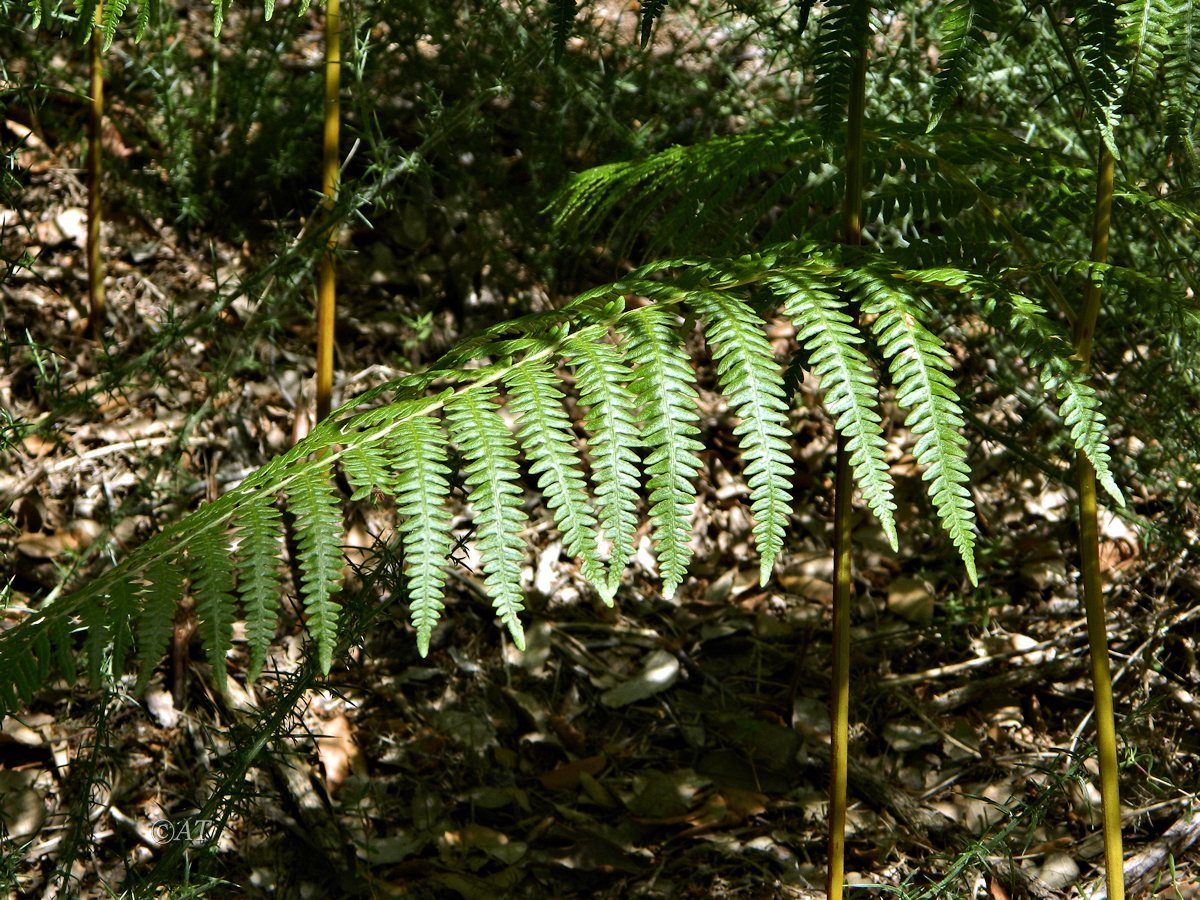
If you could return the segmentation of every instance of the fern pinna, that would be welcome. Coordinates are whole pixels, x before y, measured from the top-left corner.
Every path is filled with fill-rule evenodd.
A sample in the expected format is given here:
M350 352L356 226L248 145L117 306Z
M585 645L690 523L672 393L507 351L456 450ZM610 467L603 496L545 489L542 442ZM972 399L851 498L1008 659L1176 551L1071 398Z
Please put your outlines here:
M474 540L495 614L519 648L523 644L521 583L527 519L518 461L523 456L582 575L611 604L643 515L648 522L665 593L680 587L690 560L697 478L704 465L698 440L698 371L688 344L691 322L699 322L738 438L764 584L781 552L792 507L789 406L782 369L765 335L768 317L790 318L808 366L821 383L835 428L847 438L857 484L891 540L897 537L879 394L885 370L917 442L914 455L925 469L931 501L974 578L973 510L966 490L967 448L961 406L940 332L948 324L945 309L964 309L1020 334L1029 363L1062 400L1061 411L1074 444L1107 476L1108 452L1095 393L1069 355L1069 343L1038 305L993 279L955 269L909 269L897 258L845 248L788 245L739 259L659 262L579 298L561 310L505 323L454 350L430 370L370 391L338 410L292 450L270 462L235 489L153 538L101 578L40 611L0 637L0 665L12 678L0 684L0 706L9 711L23 704L57 672L72 674L75 632L82 628L91 678L119 675L135 639L142 686L166 649L178 602L190 595L197 611L202 644L218 685L224 683L236 620L244 619L250 677L259 673L276 628L283 582L283 522L294 522L296 587L321 668L329 671L338 624L343 517L333 467L341 465L357 499L394 498L411 621L422 656L444 608L450 531L451 444L456 447L475 520ZM865 313L860 326L845 312L852 303ZM574 420L565 401L573 392L581 414Z

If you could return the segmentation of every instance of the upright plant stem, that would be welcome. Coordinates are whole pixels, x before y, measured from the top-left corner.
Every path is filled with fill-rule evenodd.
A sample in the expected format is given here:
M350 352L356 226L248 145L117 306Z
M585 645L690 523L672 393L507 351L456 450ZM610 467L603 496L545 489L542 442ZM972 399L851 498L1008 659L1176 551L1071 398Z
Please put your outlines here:
M90 90L91 102L89 107L87 169L88 211L86 246L88 277L88 331L95 338L100 339L106 315L106 304L103 263L101 254L100 237L102 214L100 187L102 163L101 129L104 109L102 56L103 38L102 30L96 24L93 28L90 44ZM99 23L102 16L102 3L97 2L94 22Z
M831 737L827 896L840 899L844 890L844 854L847 796L847 773L849 730L849 666L852 566L853 479L846 437L839 434L837 441L835 490L833 630L831 713ZM843 211L843 242L858 246L861 242L862 175L863 167L863 126L865 99L866 51L865 41L857 50L851 79L847 114L846 163L846 188Z
M339 98L341 61L339 0L327 0L325 19L324 117L322 177L325 211L332 209L338 185L340 104ZM329 228L319 270L317 314L316 389L316 417L319 422L328 415L331 408L335 317L336 303L335 256L339 230L334 222Z
M1124 900L1123 854L1121 828L1117 752L1112 684L1106 633L1106 614L1099 560L1097 490L1095 471L1090 461L1080 452L1076 465L1079 499L1080 559L1092 671L1101 789L1107 889L1108 900ZM1092 238L1091 261L1101 263L1107 261L1113 191L1114 158L1107 146L1102 146L1099 158ZM1084 294L1075 334L1076 354L1086 367L1090 365L1092 346L1101 300L1101 287L1090 280Z

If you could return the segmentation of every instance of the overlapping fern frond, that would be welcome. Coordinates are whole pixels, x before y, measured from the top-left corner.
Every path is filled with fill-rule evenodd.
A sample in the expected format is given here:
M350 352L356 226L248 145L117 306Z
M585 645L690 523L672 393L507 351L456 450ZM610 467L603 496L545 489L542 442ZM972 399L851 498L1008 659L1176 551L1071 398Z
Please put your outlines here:
M1096 393L1069 359L1069 343L1042 309L995 279L953 268L909 269L902 255L787 244L742 258L666 261L646 266L621 281L587 293L561 310L505 323L450 353L429 371L371 391L321 424L301 443L232 490L154 538L105 575L0 636L0 670L13 674L0 688L0 707L17 709L57 672L67 674L77 652L74 636L83 625L88 675L98 681L119 675L135 644L143 687L171 639L175 610L185 595L194 599L204 651L220 684L233 646L234 622L244 619L250 675L260 670L277 626L282 579L284 508L294 523L296 585L321 668L328 672L339 627L343 516L332 469L339 459L356 497L395 500L406 597L419 651L425 655L445 602L450 546L450 442L459 452L487 594L500 621L521 647L527 510L518 461L524 460L583 575L608 600L618 589L644 515L666 595L680 588L691 560L697 479L706 464L698 437L697 368L689 322L698 321L715 365L716 386L733 414L763 582L785 547L793 496L787 396L765 324L776 313L793 320L806 364L821 383L835 428L848 439L855 479L890 540L898 540L879 397L891 388L918 440L913 454L925 469L931 502L974 578L972 518L961 400L939 332L964 304L1011 333L1050 391L1058 395L1066 430L1108 484L1112 480ZM564 367L573 367L579 419L570 413Z

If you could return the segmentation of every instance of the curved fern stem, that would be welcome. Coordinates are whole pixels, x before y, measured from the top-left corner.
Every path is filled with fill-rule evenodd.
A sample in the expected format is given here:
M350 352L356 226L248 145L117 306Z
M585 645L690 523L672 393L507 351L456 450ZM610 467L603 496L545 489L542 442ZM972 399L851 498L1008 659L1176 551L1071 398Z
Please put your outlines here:
M1106 614L1099 560L1097 489L1096 469L1082 451L1077 457L1077 480L1080 503L1080 559L1092 671L1101 789L1107 889L1109 900L1125 900L1117 751L1112 683L1106 635ZM1113 191L1114 157L1106 143L1101 149L1097 177L1097 190L1092 239L1092 261L1102 263L1107 260ZM1085 290L1081 312L1077 320L1075 338L1077 355L1085 365L1090 364L1092 344L1101 301L1101 287L1092 279Z

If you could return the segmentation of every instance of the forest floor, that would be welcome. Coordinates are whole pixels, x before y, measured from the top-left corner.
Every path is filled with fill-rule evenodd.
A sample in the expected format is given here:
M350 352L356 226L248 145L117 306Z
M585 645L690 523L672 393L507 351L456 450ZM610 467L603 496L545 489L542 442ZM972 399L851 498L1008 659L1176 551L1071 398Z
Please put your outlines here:
M808 386L793 417L798 473L793 527L773 580L760 589L728 413L711 392L702 392L704 453L691 575L671 601L660 594L645 536L613 609L603 607L566 556L545 508L530 508L527 649L519 654L491 623L461 508L447 609L427 660L418 659L403 603L386 603L392 518L386 506L347 503L347 559L358 576L345 602L359 605L371 628L323 684L300 683L302 627L294 605L264 676L253 687L241 681L244 659L231 659L230 695L215 695L188 615L180 615L173 653L143 698L58 683L0 729L0 813L7 831L4 870L13 896L105 896L148 874L169 850L186 849L194 889L217 896L816 897L823 878L829 682L831 427ZM890 443L905 548L896 556L865 513L857 524L848 876L864 896L1094 897L1101 858L1086 631L1077 593L1072 492L986 444L974 456L984 577L971 589L949 543L931 530L908 432L895 428ZM27 149L25 208L1 211L5 258L30 257L0 282L0 405L11 418L50 427L22 436L0 456L6 626L21 621L61 588L90 578L180 514L233 485L304 431L313 331L302 322L246 331L255 306L234 301L206 327L168 340L173 323L203 320L215 298L261 261L217 241L202 247L159 222L118 215L105 232L111 326L101 344L84 337L83 185L58 150L8 124ZM1169 834L1197 835L1200 762L1199 580L1119 517L1105 516L1103 550L1122 753L1126 854L1139 854ZM347 292L361 301L340 320L339 385L344 397L398 374L400 331L372 324L371 305L400 274L367 253L345 260ZM1200 856L1182 841L1151 860L1131 896L1200 898ZM220 834L198 812L259 728L270 740L231 786L233 809ZM257 711L298 684L299 703L286 721L264 723ZM772 338L791 347L789 326L775 322ZM453 333L466 327L451 316L438 326Z

